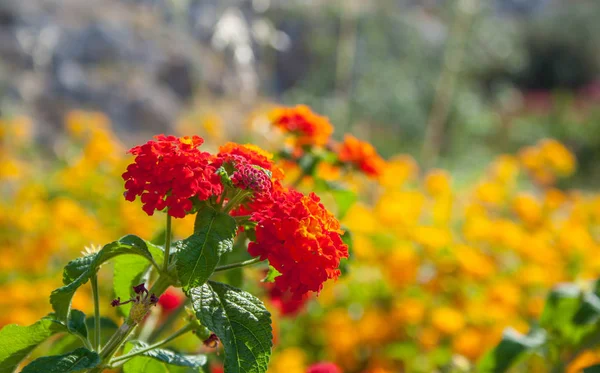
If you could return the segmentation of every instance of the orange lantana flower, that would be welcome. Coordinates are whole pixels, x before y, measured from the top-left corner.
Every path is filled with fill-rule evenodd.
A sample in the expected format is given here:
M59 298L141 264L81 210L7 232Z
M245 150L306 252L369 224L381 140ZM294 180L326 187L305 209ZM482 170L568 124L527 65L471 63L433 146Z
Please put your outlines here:
M296 146L322 146L326 145L333 131L333 127L327 118L319 115L311 111L310 107L303 105L299 105L295 107L280 107L273 110L269 115L270 121L277 127L287 133L292 133L295 137L294 141Z
M342 163L348 163L353 165L364 172L368 177L378 177L382 175L384 170L385 162L379 155L371 144L359 140L355 137L351 135L346 135L343 142L337 150L338 158Z

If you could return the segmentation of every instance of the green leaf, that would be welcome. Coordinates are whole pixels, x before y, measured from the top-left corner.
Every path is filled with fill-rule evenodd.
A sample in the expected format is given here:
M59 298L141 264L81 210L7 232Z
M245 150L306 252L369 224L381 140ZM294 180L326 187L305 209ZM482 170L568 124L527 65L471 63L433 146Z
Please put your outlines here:
M339 267L342 275L348 274L350 270L349 265L349 260L353 257L354 243L352 233L345 226L341 228L345 231L341 236L342 242L347 245L348 249L348 258L342 258L340 262L340 266Z
M205 208L197 213L195 228L195 233L187 239L177 242L176 264L179 278L185 291L204 284L213 273L220 259L221 255L231 251L233 246L233 240L235 236L237 227L235 220L227 214L218 212L211 208Z
M563 284L552 290L549 294L540 319L540 326L544 328L554 335L561 339L561 342L573 346L577 346L588 337L596 330L596 326L593 321L597 312L594 308L592 293L587 296L577 284Z
M103 263L119 255L128 254L133 254L143 256L152 262L152 256L145 241L136 236L128 235L117 241L107 244L99 252L70 262L65 268L63 275L63 281L66 285L51 292L50 301L58 319L63 321L68 319L70 311L71 301L73 296L79 287L86 283L89 279L98 269Z
M105 345L118 328L118 325L114 321L109 318L105 317L100 317L101 341L101 345ZM93 317L88 317L86 320L86 325L89 330L94 330L95 326ZM95 337L95 334L91 333L90 338L93 341Z
M272 331L270 314L259 299L248 293L225 284L210 281L200 287L192 288L188 294L192 301L192 305L200 322L216 334L223 344L225 352L225 371L229 373L262 373L266 372L272 345Z
M525 352L531 351L540 347L546 342L546 334L544 330L540 329L533 330L529 335L524 335L508 327L504 333L501 342L494 348L485 354L479 362L477 372L482 373L498 373L507 371Z
M43 318L31 326L8 325L0 330L0 373L9 373L13 372L20 362L38 345L54 334L66 331L64 326L48 318Z
M116 297L120 297L122 301L125 301L132 296L132 287L147 281L148 270L150 265L145 258L135 255L123 255L115 259L114 265L113 288ZM124 316L128 315L131 308L131 302L117 307L120 314Z
M91 254L83 257L77 258L69 262L65 267L63 271L63 284L67 285L71 283L88 270L89 266L91 265L95 258L97 254Z
M544 308L540 317L540 325L545 328L550 329L555 329L559 331L564 331L566 325L570 324L571 320L579 307L581 294L581 288L574 284L565 284L558 286L549 293Z
M358 199L358 196L353 191L345 189L339 189L333 190L331 192L337 205L337 218L341 220Z
M583 373L600 373L600 364L595 365L591 366L590 366L583 369Z
M143 353L140 355L148 357L166 364L177 366L195 368L199 368L207 364L207 357L204 355L189 355L179 354L169 350L163 349L155 349ZM131 347L127 353L131 353L148 347L149 345L141 341L132 341L127 343L131 345Z
M148 357L136 356L123 365L123 372L126 373L188 373L192 372L196 373L200 371L200 369L196 369L171 365L166 364Z
M573 322L577 325L583 325L595 323L600 317L600 298L595 294L591 292L584 293L584 295L581 303L573 318Z
M273 267L274 266L269 265L269 269L267 274L265 278L261 281L264 282L272 283L274 282L276 277L280 276L281 274L278 270Z
M123 366L123 373L180 373L199 372L200 368L192 368L168 364L152 357L142 356L137 356L127 361ZM124 353L128 353L136 346L132 343L127 343L124 350Z
M80 347L84 347L84 346L81 340L75 336L70 334L65 334L54 340L52 344L47 351L45 351L47 355L58 355L75 349Z
M88 339L88 331L86 323L86 315L81 311L74 309L71 312L67 325L68 331L73 334L77 335L84 339Z
M96 367L100 364L101 360L99 356L96 352L90 351L84 348L79 348L71 352L63 355L42 357L35 360L24 368L20 373L65 373L81 371L82 370Z

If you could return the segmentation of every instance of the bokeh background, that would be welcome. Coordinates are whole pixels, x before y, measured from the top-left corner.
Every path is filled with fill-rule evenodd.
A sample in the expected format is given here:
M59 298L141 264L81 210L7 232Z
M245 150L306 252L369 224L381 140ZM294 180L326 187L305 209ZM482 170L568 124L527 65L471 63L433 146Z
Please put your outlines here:
M331 120L338 140L347 132L371 143L388 162L384 176L376 181L360 176L340 180L358 195L349 207L336 212L354 235L354 255L346 275L295 315L280 315L272 372L301 373L312 361L335 361L347 372L430 372L437 369L466 369L497 341L506 325L524 332L540 314L546 293L556 283L596 278L599 272L600 199L595 193L600 175L600 3L595 0L381 0L375 1L219 0L1 0L0 13L0 326L12 323L29 324L50 310L46 295L60 284L60 266L88 245L107 243L128 232L149 238L159 232L162 220L147 217L137 205L124 202L120 176L129 160L124 151L158 133L200 134L211 150L226 141L254 142L274 152L280 139L264 115L275 105L306 104ZM75 307L90 310L89 294L77 296ZM523 371L545 371L543 362L532 362ZM191 227L189 220L174 226L182 237ZM337 178L336 174L324 170L322 178ZM335 195L323 198L335 208ZM592 352L584 357L591 362L598 357Z

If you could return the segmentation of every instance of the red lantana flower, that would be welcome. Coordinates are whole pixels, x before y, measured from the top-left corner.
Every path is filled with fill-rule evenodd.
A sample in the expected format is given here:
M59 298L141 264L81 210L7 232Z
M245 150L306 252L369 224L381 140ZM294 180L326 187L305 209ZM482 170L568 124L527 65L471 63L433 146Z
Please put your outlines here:
M133 147L128 152L136 156L135 161L127 167L127 171L122 175L125 182L125 198L130 201L134 201L138 195L143 203L143 210L149 215L153 215L155 210L162 210L166 208L169 215L178 218L183 218L193 207L192 197L203 201L214 195L218 195L223 191L219 176L215 174L216 168L210 164L211 158L209 153L200 151L198 147L203 143L203 139L197 136L178 138L174 136L158 135L152 140L140 146Z
M285 132L291 133L295 135L295 145L300 147L308 145L323 146L328 142L330 137L333 132L333 127L327 118L316 114L308 106L302 105L290 108L286 107L276 108L268 115L274 126L278 127Z
M294 190L281 192L273 197L273 202L270 208L254 212L250 220L257 222L256 231L256 240L248 245L248 251L253 256L259 256L263 260L268 259L270 264L282 274L275 278L275 286L282 291L289 290L295 299L299 299L308 292L319 292L322 288L325 281L329 279L336 279L340 274L339 266L341 258L348 258L348 247L342 242L340 225L337 219L320 203L320 199L312 192L308 197Z
M235 143L229 142L220 147L217 157L225 159L230 156L240 156L252 165L258 166L272 173L273 180L282 180L284 177L283 171L273 163L272 159L273 155L257 146L250 144L243 145Z
M359 140L355 137L351 135L345 135L344 141L339 146L337 150L338 158L342 163L348 163L356 167L366 174L367 176L376 178L382 175L385 166L385 162L378 154L374 147L370 144Z
M271 160L272 155L258 147L253 145L242 145L234 143L228 143L219 148L219 152L216 157L215 164L220 166L226 163L230 163L234 169L231 178L234 186L238 188L253 191L252 195L248 198L235 210L230 213L233 215L248 215L252 212L269 208L273 202L273 195L279 192L282 188L280 181L284 178L284 174L282 170L274 164ZM271 173L270 179L267 172Z
M329 362L319 362L321 363L316 363L312 365L308 368L306 373L342 373L342 371L336 364Z
M294 297L289 291L283 291L276 287L274 283L264 283L268 290L269 299L272 305L279 310L280 315L289 317L298 314L304 307L310 296L308 293L303 295L299 299Z

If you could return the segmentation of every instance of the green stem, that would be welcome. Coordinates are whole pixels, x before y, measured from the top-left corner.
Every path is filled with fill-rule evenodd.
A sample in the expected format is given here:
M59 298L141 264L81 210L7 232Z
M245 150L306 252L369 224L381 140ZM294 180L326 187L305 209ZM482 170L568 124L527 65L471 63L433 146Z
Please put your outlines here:
M100 358L102 362L99 366L90 370L89 373L99 373L106 369L107 365L105 362L109 361L127 339L136 327L137 323L129 319L111 336L111 337L100 353ZM154 294L158 297L163 294L166 289L171 285L171 278L167 275L160 275L149 291L150 294Z
M227 213L236 207L239 203L240 202L250 194L249 192L242 190L240 190L240 192L233 196L231 200L230 199L224 207L223 210L224 213Z
M171 217L167 212L166 229L165 248L164 257L163 268L163 272L166 272L168 269L170 252L171 240Z
M238 268L251 265L256 263L261 262L261 261L260 257L256 257L245 261L225 265L216 267L214 271L215 272L223 271L231 269Z
M180 336L194 329L194 325L190 323L163 340L149 346L145 348L123 355L117 357L112 360L110 364L111 367L115 367L121 364L117 363L124 363L131 358L152 350L162 346L170 342Z
M114 354L126 340L133 331L137 325L136 323L131 323L129 320L122 324L119 328L113 335L107 343L100 353L100 359L102 362L110 360ZM99 373L108 367L102 363L100 365L90 370L89 373Z
M149 290L149 294L154 294L158 297L160 297L172 283L171 278L165 275L159 276Z
M95 351L99 351L101 347L101 334L100 321L99 296L97 276L97 272L94 273L91 278L91 284L94 306L94 339L93 346Z

